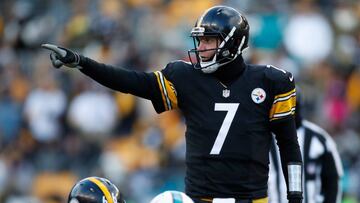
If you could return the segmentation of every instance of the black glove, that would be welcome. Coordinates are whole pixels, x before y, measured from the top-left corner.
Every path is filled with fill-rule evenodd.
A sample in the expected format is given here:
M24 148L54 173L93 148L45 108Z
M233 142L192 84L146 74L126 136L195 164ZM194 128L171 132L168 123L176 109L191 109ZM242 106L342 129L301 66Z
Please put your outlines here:
M80 61L80 57L77 53L65 48L56 46L57 45L49 44L42 44L41 47L49 50L53 52L50 54L50 58L52 62L52 64L55 68L59 68L63 65L71 68L75 68L79 65Z
M292 203L302 203L302 199L289 199L289 201L287 202Z
M287 196L288 200L289 203L302 203L303 198L302 196L302 192L292 192L287 194L289 195Z

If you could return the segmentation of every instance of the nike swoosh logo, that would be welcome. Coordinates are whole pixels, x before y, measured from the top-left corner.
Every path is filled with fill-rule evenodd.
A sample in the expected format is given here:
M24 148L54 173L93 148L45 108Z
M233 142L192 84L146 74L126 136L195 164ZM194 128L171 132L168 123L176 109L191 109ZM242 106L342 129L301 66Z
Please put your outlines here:
M294 78L292 74L289 78L290 81L292 82Z

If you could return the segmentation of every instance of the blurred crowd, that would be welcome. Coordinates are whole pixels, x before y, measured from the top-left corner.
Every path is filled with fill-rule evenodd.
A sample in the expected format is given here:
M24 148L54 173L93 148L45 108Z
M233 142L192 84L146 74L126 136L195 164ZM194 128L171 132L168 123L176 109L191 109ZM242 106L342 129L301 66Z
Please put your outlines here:
M89 57L105 63L134 70L147 71L160 70L167 62L178 59L187 60L187 51L193 46L188 34L197 18L204 10L214 5L221 4L232 6L241 11L248 18L250 25L250 47L244 55L246 61L253 63L271 64L292 72L305 100L305 117L325 128L335 140L342 159L345 173L341 183L344 193L343 203L360 202L360 1L352 0L202 0L1 0L0 5L0 202L8 203L29 202L61 203L65 201L72 185L81 178L94 175L106 177L117 185L129 203L149 202L151 198L162 191L171 189L183 191L185 149L184 136L185 127L180 112L174 111L157 115L152 107L151 102L105 88L75 70L64 69L54 70L51 65L48 52L39 48L42 43L51 43L74 49Z

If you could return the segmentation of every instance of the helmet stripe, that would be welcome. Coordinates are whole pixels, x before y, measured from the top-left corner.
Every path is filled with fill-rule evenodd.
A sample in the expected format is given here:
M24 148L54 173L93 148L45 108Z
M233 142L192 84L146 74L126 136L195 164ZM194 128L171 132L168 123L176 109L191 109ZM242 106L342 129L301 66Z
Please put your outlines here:
M89 180L97 185L103 193L105 197L108 202L109 203L114 203L114 202L110 193L110 192L106 186L100 181L94 177L91 177L87 179Z
M236 29L236 28L234 25L233 27L229 33L226 37L222 42L219 47L220 48L222 48L225 44L233 35Z

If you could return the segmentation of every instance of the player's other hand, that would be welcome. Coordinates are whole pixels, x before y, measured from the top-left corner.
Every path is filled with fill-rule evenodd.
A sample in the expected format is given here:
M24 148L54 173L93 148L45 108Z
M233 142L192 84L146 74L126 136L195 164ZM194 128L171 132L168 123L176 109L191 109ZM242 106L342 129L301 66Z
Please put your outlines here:
M294 195L289 195L288 198L289 201L287 202L292 203L302 203L303 197L302 199L302 194L298 194Z
M302 193L303 192L292 192L294 193L289 192L287 197L289 201L287 202L292 203L302 203L303 198Z
M302 203L302 199L289 199L289 201L287 202L292 203Z
M55 68L59 68L63 65L72 68L74 68L78 66L80 62L80 55L75 52L68 49L51 44L42 44L41 47L49 50L52 51L50 55L50 58L52 62L52 64Z

